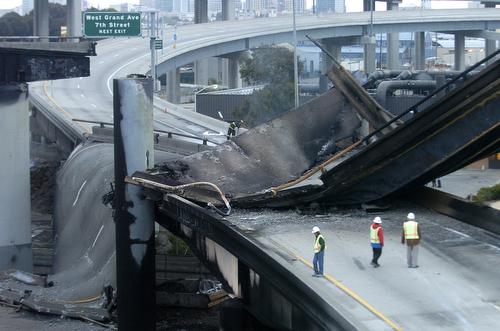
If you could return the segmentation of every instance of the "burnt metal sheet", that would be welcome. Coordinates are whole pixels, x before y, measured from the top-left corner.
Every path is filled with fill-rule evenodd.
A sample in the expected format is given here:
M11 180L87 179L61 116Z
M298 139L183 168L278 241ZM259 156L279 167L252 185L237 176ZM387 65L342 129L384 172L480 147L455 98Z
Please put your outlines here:
M195 154L176 161L163 164L156 174L160 181L163 176L169 180L174 179L181 183L197 181L209 181L217 185L226 193L230 195L254 193L276 185L282 184L295 178L334 151L336 141L357 135L356 129L360 126L360 120L355 111L347 104L338 89L330 91L296 109L292 110L273 120L258 126L217 147L213 150Z
M490 231L495 234L500 235L500 210L495 209L483 204L470 201L445 192L426 187L421 187L409 193L406 197L410 200L415 202L425 207L433 209L440 213L447 215L453 218L483 229Z
M29 82L43 80L49 80L80 77L86 77L90 75L90 61L88 56L89 52L71 52L47 49L26 49L4 48L0 47L0 84L5 84Z

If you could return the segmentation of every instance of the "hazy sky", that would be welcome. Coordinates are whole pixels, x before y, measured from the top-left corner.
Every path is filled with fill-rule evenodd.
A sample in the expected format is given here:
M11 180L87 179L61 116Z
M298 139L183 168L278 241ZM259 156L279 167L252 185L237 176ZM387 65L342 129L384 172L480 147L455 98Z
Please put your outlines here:
M467 2L463 1L432 1L432 8L459 8L467 6ZM97 8L98 5L102 8L109 6L111 4L117 4L121 3L126 2L134 4L138 4L140 0L90 0L89 3ZM361 11L363 0L346 0L347 11ZM9 9L21 5L22 0L0 0L0 9ZM419 5L421 0L403 0L403 6L414 5ZM383 8L385 5L382 3L377 2L377 7L381 6ZM310 1L312 4L312 0L306 0L309 5Z

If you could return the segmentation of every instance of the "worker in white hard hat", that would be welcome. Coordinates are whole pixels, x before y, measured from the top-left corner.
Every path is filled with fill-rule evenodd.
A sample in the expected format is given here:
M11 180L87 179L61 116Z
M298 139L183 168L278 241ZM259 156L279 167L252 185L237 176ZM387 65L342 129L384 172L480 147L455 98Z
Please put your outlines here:
M415 214L411 212L407 216L407 221L403 222L402 241L403 245L406 241L407 249L407 262L408 268L418 268L418 250L420 242L421 237L421 233L419 224L415 220Z
M314 253L313 262L314 273L313 276L316 277L323 277L324 256L324 252L326 248L326 244L323 235L321 235L320 230L318 226L314 226L311 233L315 235Z
M370 227L370 241L373 253L371 264L373 267L377 268L380 266L378 260L382 254L382 250L384 243L384 238L382 226L381 227L382 221L378 216L374 218Z

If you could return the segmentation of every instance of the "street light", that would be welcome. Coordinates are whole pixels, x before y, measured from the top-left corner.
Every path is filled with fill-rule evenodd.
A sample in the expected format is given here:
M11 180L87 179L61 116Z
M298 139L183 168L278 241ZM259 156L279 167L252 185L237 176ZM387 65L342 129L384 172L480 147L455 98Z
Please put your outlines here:
M299 108L299 101L298 80L298 71L297 50L297 45L296 24L296 0L292 0L293 22L293 32L294 54L294 90L295 104L295 108Z

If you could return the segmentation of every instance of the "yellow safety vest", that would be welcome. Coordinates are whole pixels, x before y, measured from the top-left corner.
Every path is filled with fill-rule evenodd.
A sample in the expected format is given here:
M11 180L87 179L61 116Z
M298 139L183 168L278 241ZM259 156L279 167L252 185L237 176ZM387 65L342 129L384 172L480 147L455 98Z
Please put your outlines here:
M371 243L380 243L379 235L378 234L380 228L381 230L381 227L377 227L375 230L371 225L370 230L370 239Z
M418 232L418 223L415 221L406 221L408 222L404 222L403 227L404 231L404 235L406 240L411 239L419 239Z
M314 247L314 253L317 253L321 251L321 246L319 242L320 237L321 238L324 240L324 238L321 234L317 236ZM325 243L325 248L324 248L326 251L326 240Z

